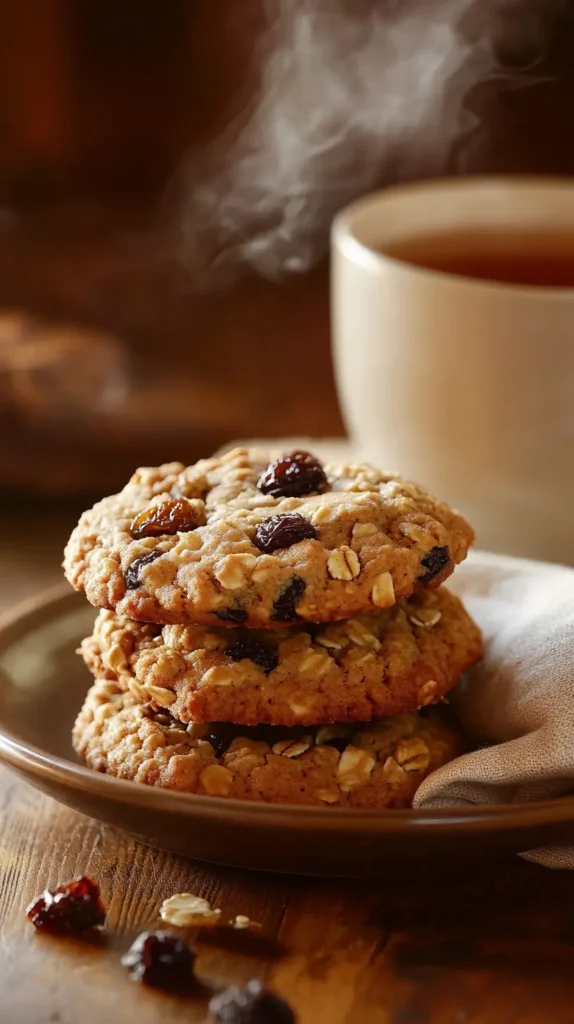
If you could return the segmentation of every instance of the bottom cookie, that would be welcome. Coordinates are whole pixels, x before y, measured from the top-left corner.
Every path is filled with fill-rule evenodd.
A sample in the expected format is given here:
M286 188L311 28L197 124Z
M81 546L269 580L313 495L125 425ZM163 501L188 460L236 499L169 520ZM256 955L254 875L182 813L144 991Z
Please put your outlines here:
M73 747L92 769L124 779L183 792L272 803L381 808L402 808L410 806L417 788L426 776L464 751L466 744L446 709L438 707L377 720L366 724L344 724L308 728L214 726L184 726L165 712L154 712L108 680L99 680L91 688L73 729Z

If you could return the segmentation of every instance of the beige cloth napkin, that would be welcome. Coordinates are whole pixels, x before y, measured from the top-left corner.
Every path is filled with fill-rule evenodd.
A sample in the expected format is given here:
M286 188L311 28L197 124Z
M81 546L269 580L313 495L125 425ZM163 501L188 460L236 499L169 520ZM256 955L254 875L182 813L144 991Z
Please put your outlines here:
M416 794L415 805L424 808L511 803L546 799L574 792L574 569L476 552L449 579L448 587L458 593L483 630L486 650L484 661L474 669L453 700L465 727L472 739L494 744L467 754L437 771L424 782ZM574 869L574 846L534 850L524 855L548 867Z

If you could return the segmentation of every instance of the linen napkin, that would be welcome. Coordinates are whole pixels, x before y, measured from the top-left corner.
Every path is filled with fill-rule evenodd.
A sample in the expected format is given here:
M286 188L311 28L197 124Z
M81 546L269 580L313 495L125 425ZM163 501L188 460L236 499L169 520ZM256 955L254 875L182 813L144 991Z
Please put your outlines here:
M463 601L484 632L485 657L453 695L453 702L470 739L491 744L455 760L431 775L419 788L414 802L417 807L431 808L510 803L542 800L574 793L574 569L478 552L459 566L447 584ZM528 858L549 867L574 869L574 846L542 848L525 854Z

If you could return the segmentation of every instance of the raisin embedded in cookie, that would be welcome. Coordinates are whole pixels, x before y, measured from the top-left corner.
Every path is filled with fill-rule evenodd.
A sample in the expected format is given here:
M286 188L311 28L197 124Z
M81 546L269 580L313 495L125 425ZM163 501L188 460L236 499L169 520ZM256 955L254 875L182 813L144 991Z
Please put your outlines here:
M431 588L439 586L465 557L474 535L466 520L420 488L365 465L324 467L310 453L294 452L274 462L254 451L237 449L219 458L204 460L188 468L178 463L138 470L120 494L106 498L83 515L66 548L64 564L67 578L76 589L84 590L91 603L139 621L179 624L242 625L253 628L276 628L302 620L320 622L342 620L390 606L411 594L417 584Z
M331 725L309 730L266 727L246 731L227 726L199 729L188 725L187 729L165 712L159 714L138 703L131 693L122 692L112 681L99 681L91 688L73 729L73 747L92 769L133 781L184 792L275 803L374 808L410 806L416 789L427 775L465 750L461 734L440 708L383 719L367 725Z
M142 702L167 709L182 722L228 721L244 725L269 724L273 725L320 724L336 721L363 721L414 709L439 701L482 654L480 631L457 598L444 588L434 591L419 589L415 595L391 608L341 622L319 626L304 624L279 631L175 626L160 627L136 623L104 610L98 617L93 635L82 643L82 655L93 675L112 679Z

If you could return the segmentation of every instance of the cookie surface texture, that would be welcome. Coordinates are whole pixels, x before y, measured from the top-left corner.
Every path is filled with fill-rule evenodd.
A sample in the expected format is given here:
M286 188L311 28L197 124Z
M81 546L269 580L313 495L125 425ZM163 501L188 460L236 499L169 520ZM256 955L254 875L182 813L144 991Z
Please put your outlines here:
M458 599L445 588L432 591L419 588L414 596L388 609L320 627L303 624L277 631L201 626L158 626L135 623L107 610L99 613L93 635L82 643L82 655L93 676L108 678L157 710L164 708L183 723L225 721L246 725L269 724L273 725L322 724L347 721L362 721L412 710L440 701L482 654L481 633Z
M411 594L417 585L437 588L464 558L475 535L461 516L417 486L363 465L322 466L308 453L294 452L270 465L265 454L238 448L222 457L204 460L187 468L178 463L138 470L121 493L104 499L82 516L67 545L64 564L67 579L94 604L138 621L188 625L198 624L276 628L299 621L325 622L342 620L388 607Z
M463 752L465 744L457 728L448 722L442 708L388 718L365 725L334 725L312 730L263 728L245 731L230 726L201 730L202 735L190 735L197 727L186 728L165 712L152 712L110 681L101 680L91 688L73 730L73 747L92 769L123 779L182 792L273 803L374 808L397 808L410 806L416 789L429 773Z

